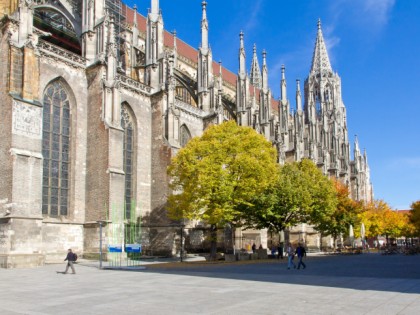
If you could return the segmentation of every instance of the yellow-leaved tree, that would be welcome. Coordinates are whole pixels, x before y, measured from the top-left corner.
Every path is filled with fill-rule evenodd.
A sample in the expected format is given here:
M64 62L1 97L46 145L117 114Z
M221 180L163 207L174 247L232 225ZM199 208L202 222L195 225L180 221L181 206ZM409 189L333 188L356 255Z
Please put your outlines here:
M211 239L211 258L216 256L216 229L228 223L236 223L239 219L239 207L252 201L253 196L265 190L273 176L276 176L278 167L277 162L276 151L270 142L251 128L238 126L235 121L229 121L220 125L212 126L200 137L193 138L172 160L168 170L171 179L170 186L173 193L168 199L168 213L170 218L177 220L181 219L198 220L210 225L213 231Z

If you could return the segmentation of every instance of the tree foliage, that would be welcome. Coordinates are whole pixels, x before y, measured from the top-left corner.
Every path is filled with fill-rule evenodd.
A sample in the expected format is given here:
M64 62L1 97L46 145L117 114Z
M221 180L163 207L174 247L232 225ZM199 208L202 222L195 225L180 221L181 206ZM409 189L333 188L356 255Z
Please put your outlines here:
M271 143L251 128L237 126L233 120L219 125L210 127L201 137L193 138L172 160L168 170L171 180L170 186L174 193L168 199L168 214L173 219L186 218L192 220L200 220L212 225L218 225L236 221L239 216L238 207L250 203L252 196L265 190L277 169L276 152Z
M290 227L294 226L299 223L309 222L313 222L324 216L329 214L335 206L336 202L332 184L322 173L312 161L306 159L299 162L288 163L278 168L278 176L274 176L270 186L262 193L255 196L251 204L245 205L241 208L243 221L247 227L260 229L267 228L274 232L278 232Z
M410 236L413 232L413 227L410 222L409 217L404 213L392 210L388 204L382 200L374 200L374 201L365 205L363 212L359 214L359 220L365 224L367 237L376 237L380 235L384 235L387 237L393 237Z
M325 235L331 235L335 241L341 234L347 234L350 225L355 225L357 221L357 214L362 210L362 204L350 198L349 191L348 187L343 184L337 180L333 179L334 188L337 200L337 205L334 210L330 215L324 216L315 224L316 228Z
M415 233L418 237L420 234L420 200L417 201L412 203L409 218L410 222L415 230L414 235Z

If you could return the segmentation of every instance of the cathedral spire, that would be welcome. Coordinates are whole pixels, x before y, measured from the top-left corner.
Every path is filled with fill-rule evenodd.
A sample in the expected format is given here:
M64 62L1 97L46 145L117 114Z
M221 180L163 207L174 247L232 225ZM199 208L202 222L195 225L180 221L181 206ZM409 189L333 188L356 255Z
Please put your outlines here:
M163 66L162 59L164 48L163 37L164 31L163 19L159 7L159 0L151 0L151 9L147 17L146 28L146 42L145 53L146 57L145 82L153 88L157 89L162 87L163 79L160 75Z
M202 16L201 29L201 33L202 37L201 44L202 49L207 49L208 47L208 23L207 19L206 10L207 3L208 2L204 1L202 3Z
M251 65L250 81L252 85L254 85L256 88L261 89L261 72L260 67L258 61L257 53L256 44L254 44L253 51L253 57Z
M358 139L357 135L355 135L354 148L354 159L356 160L360 155L360 151Z
M240 39L239 61L239 76L243 79L245 78L246 74L245 57L246 59L244 44L244 34L242 30L239 35Z
M262 54L263 56L262 79L262 89L265 93L267 91L268 87L268 71L266 61L266 54L267 54L265 50L264 49Z
M197 72L198 78L198 97L199 95L198 103L199 107L205 111L209 111L212 106L212 96L208 93L213 85L213 65L211 49L209 48L208 39L208 23L206 14L206 10L207 2L203 0L202 5L202 12L201 31L202 39L200 49L199 47L198 66Z
M303 111L302 110L302 105L301 94L300 85L300 81L298 78L296 81L296 110L299 112Z
M284 104L287 100L287 87L285 75L285 67L283 64L281 67L281 100L283 103Z
M159 5L159 0L152 0L151 5L151 9L149 15L149 19L150 17L152 21L156 22L159 16L159 10L160 12Z
M317 74L332 73L332 68L330 63L329 58L322 31L321 26L321 21L319 18L318 23L318 29L316 41L313 56L311 68L311 73Z

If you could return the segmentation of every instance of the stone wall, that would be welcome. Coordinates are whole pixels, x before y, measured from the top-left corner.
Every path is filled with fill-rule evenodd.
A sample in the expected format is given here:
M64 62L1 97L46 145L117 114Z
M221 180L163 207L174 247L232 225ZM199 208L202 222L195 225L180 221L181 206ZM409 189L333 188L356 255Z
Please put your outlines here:
M0 185L0 217L6 213L8 207L10 206L12 194L12 159L10 153L11 144L12 104L12 99L8 94L8 86L9 60L9 46L7 40L7 32L5 31L0 39L0 82L3 82L0 85L0 115L1 119L0 128L0 172L1 176Z
M75 224L43 223L42 226L42 234L43 250L47 263L58 262L62 262L67 254L67 250L70 248L80 256L84 249L83 234L83 224Z
M97 66L87 70L88 84L88 106L87 143L87 155L86 164L87 168L86 181L86 212L85 221L90 222L98 220L107 220L107 210L109 206L109 175L107 171L109 163L108 157L109 141L108 133L102 120L102 103L103 93L101 80L105 69L103 66Z

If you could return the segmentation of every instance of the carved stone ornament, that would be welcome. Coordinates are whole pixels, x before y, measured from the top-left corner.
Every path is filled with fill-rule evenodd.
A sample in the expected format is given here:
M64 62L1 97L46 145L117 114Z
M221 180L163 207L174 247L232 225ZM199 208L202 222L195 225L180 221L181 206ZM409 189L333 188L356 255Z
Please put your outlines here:
M12 130L13 134L24 136L34 139L42 139L42 108L40 107L28 104L13 99L13 107Z

